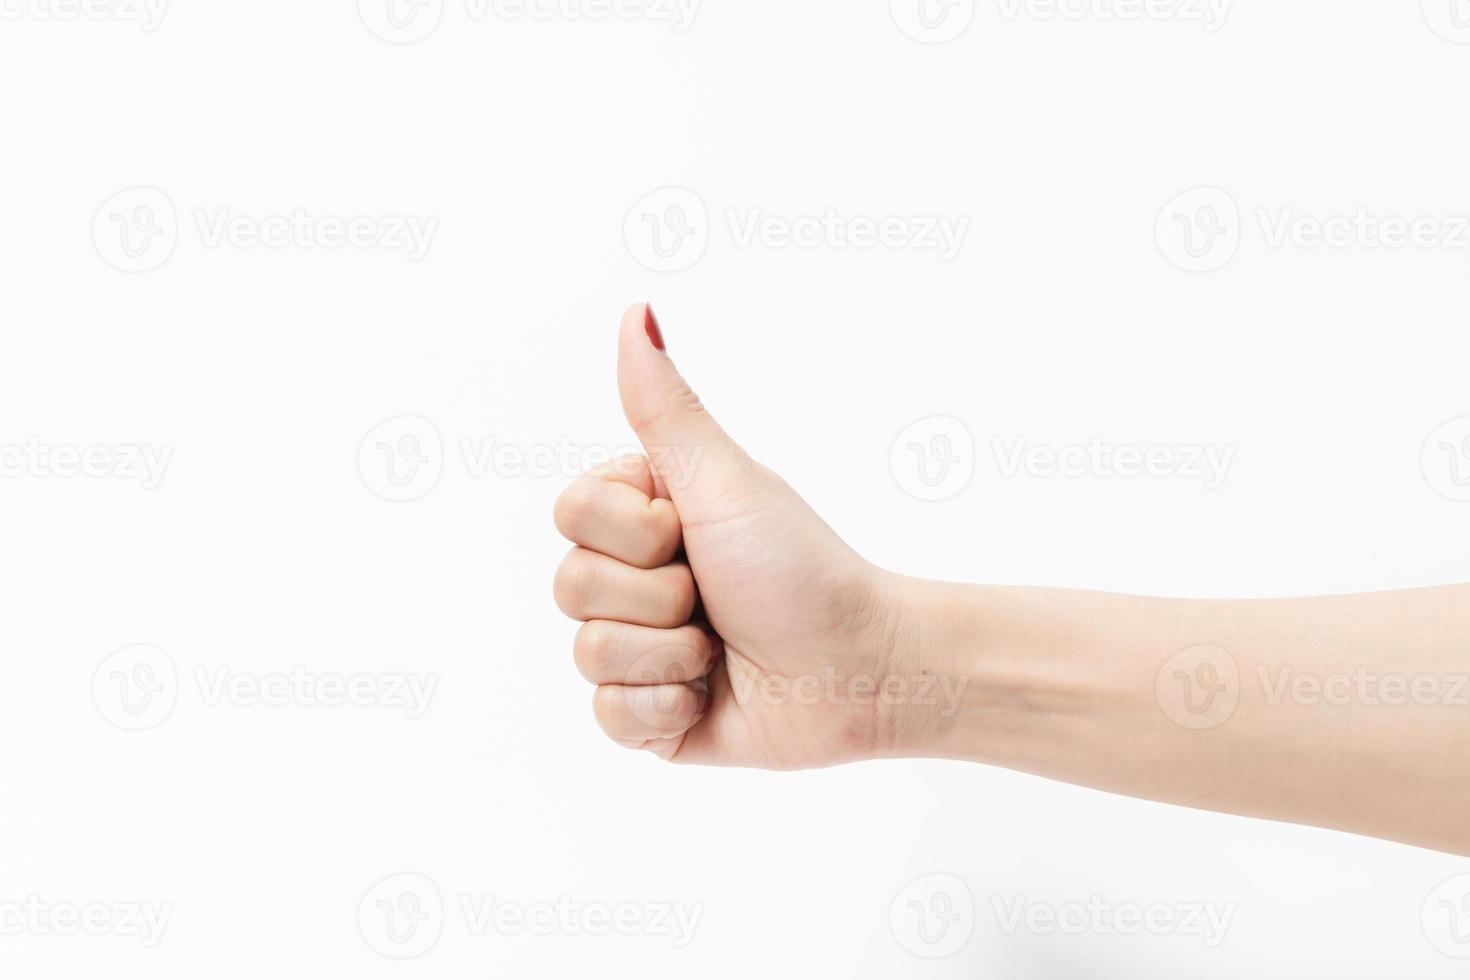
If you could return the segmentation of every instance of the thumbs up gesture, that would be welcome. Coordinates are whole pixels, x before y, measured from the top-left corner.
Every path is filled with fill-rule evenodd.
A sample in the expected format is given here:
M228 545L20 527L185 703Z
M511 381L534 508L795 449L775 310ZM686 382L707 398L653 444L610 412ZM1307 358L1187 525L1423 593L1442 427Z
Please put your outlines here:
M901 725L892 693L899 644L902 580L872 566L850 549L784 481L752 459L716 422L676 369L652 309L638 304L624 315L619 339L618 382L623 409L647 454L620 458L572 483L555 505L556 527L576 545L557 570L554 592L562 612L584 623L574 641L574 661L596 688L593 713L606 733L620 744L678 762L788 769L824 766L884 754L894 746Z

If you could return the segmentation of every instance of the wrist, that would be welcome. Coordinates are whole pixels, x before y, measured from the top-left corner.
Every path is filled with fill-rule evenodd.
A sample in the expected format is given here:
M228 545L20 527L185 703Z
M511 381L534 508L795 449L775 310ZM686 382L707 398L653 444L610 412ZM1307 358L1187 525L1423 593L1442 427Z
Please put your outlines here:
M891 623L887 662L894 689L912 695L890 700L880 725L879 756L961 759L1035 771L1051 769L1055 761L1098 733L1090 731L1110 700L1127 694L1118 690L1102 652L1098 629L1084 594L1053 590L960 585L892 576L887 584Z
M884 573L881 586L884 632L880 642L886 695L879 702L877 758L955 757L949 749L967 740L963 733L976 726L988 695L981 688L983 615L965 595L978 589Z

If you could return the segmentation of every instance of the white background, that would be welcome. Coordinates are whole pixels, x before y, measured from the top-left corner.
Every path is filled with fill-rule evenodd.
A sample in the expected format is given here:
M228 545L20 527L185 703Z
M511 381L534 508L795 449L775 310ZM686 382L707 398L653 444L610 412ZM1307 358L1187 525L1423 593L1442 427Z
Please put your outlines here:
M173 2L152 30L120 16L69 19L42 0L3 0L0 20L0 908L151 902L171 910L158 942L7 927L0 933L0 972L13 977L1463 977L1466 967L1429 940L1438 920L1420 912L1431 892L1470 861L1302 828L1196 813L957 763L888 762L799 775L688 769L619 750L599 733L550 594L550 575L565 549L550 525L550 504L578 466L518 474L463 450L621 447L613 336L622 310L650 298L673 355L724 424L872 560L913 575L1209 597L1400 588L1469 579L1467 233L1445 247L1273 246L1269 231L1285 210L1312 219L1470 215L1469 30L1456 32L1448 4L1236 1L1217 30L1181 16L1046 17L1048 7L960 3L927 45L904 1L699 4L692 23L430 5L404 34L387 29L382 5ZM996 918L1016 901L1215 905L1234 911L1224 942L1198 936L1006 933ZM950 261L927 249L743 244L731 227L753 215L946 216L970 222ZM1232 447L1222 486L1187 477L1004 475L993 445ZM667 936L474 933L459 901L702 909L693 942ZM214 699L198 678L431 674L438 687L421 718L393 707ZM293 234L277 248L207 231L221 215L438 221L427 251L324 246ZM446 911L426 925L439 935L418 959L390 960L373 928L378 881L403 872L427 876ZM939 503L908 494L916 475L890 465L890 445L916 420L949 415L964 424L947 448L975 475ZM903 938L914 878L947 874L974 900L950 959ZM39 448L148 446L171 454L161 479L67 474L20 453ZM1193 187L1222 189L1239 214L1215 212L1222 250L1193 273L1167 204ZM693 248L662 273L636 205L659 188L688 187ZM170 714L145 731L126 731L116 674L147 643ZM390 484L380 443L415 434L427 468L405 491ZM122 254L120 225L165 232Z

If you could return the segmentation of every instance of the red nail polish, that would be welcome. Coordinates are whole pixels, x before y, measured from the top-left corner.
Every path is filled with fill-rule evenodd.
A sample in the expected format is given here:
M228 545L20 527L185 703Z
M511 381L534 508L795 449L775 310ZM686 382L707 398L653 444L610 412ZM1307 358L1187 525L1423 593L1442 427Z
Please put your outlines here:
M645 305L645 327L648 338L654 347L662 353L666 350L665 345L658 322L651 305Z

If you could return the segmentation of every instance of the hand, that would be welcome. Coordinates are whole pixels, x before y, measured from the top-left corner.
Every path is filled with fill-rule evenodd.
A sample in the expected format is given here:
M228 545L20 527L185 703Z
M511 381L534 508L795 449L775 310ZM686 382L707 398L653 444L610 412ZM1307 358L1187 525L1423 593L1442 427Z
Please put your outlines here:
M893 671L895 616L890 577L858 556L776 475L750 458L716 423L673 366L651 310L641 304L629 310L621 324L618 379L624 411L649 456L622 458L574 482L559 499L554 512L558 530L577 545L557 570L554 593L562 611L584 624L574 642L575 663L596 688L593 711L604 730L618 742L678 762L790 769L824 766L879 755L893 725L883 688Z

